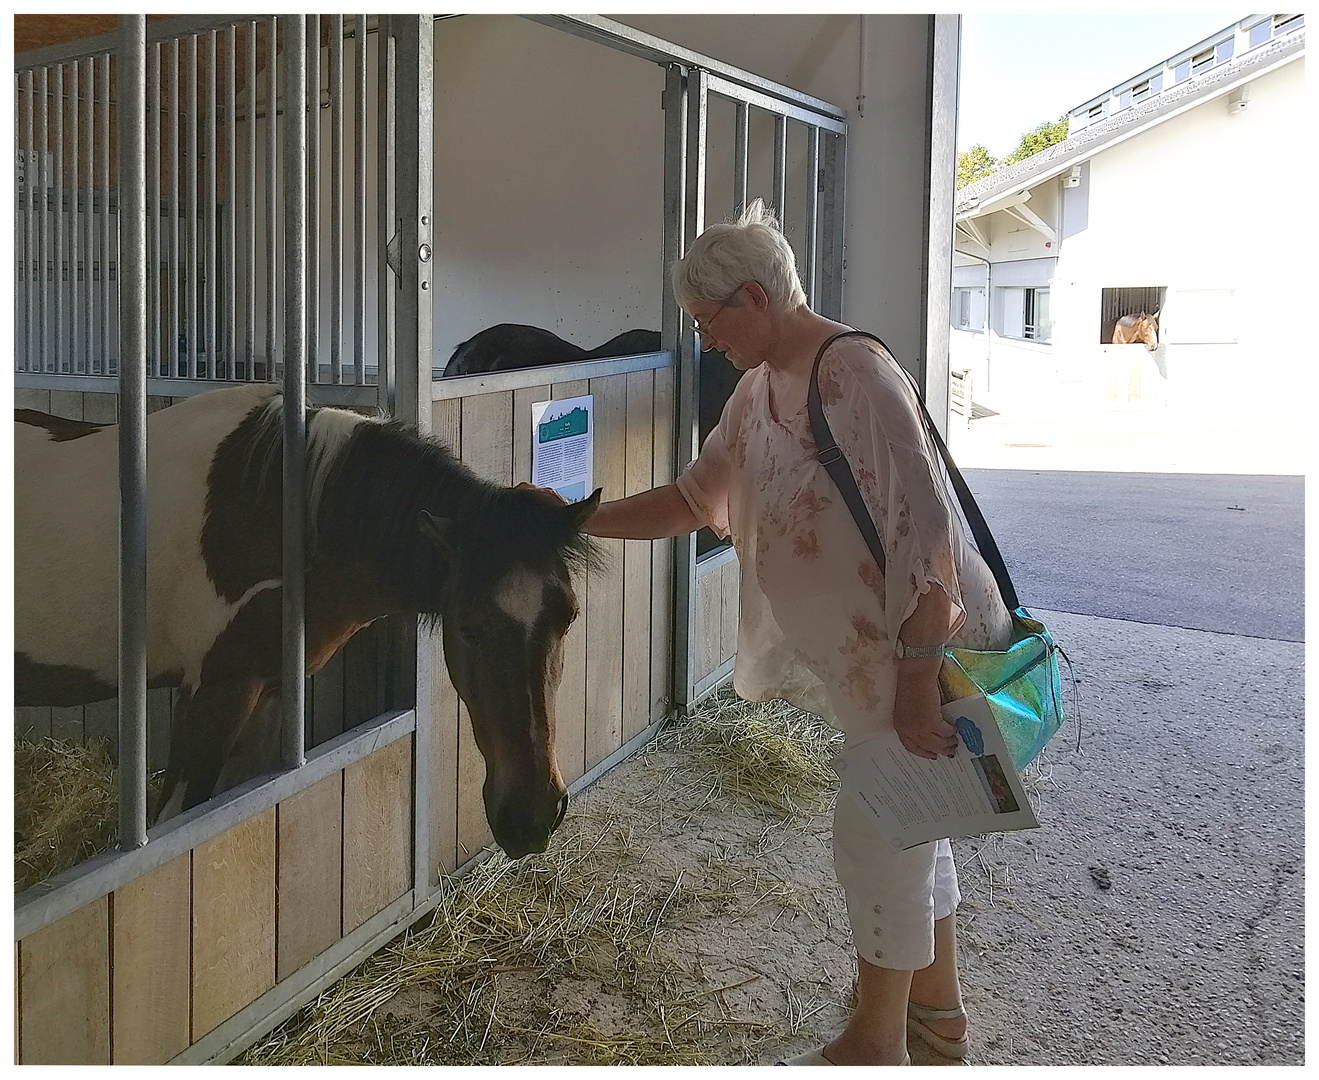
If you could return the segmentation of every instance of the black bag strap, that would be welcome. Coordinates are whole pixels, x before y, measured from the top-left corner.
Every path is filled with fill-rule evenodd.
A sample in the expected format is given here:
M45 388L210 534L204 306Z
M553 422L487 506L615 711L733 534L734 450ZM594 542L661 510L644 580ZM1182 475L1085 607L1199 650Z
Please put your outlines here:
M817 448L817 457L837 486L878 566L884 573L886 564L883 548L874 523L861 495L847 460L838 447L825 417L818 386L818 369L824 353L838 339L851 336L863 337L875 341L892 357L894 353L878 336L864 331L852 330L831 336L819 349L811 373L807 400L808 412ZM1008 611L1015 611L1020 605L1016 591L998 547L980 509L925 407L913 377L898 365L911 383L928 433L939 451L979 551L994 577Z

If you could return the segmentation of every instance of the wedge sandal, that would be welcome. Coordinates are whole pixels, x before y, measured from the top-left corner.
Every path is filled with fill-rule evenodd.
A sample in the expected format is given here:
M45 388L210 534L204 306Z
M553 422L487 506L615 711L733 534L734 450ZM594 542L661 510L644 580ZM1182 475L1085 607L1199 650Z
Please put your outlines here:
M928 1021L951 1019L966 1016L964 1007L960 1006L955 1009L935 1009L912 1002L908 1002L908 1037L914 1036L941 1055L953 1059L963 1059L968 1051L969 1042L966 1036L956 1040L949 1039L938 1034L927 1025Z

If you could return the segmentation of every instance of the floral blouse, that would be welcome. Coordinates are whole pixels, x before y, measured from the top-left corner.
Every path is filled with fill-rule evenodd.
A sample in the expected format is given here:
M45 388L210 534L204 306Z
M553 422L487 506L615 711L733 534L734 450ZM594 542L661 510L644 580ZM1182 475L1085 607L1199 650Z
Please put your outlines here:
M948 638L976 648L1000 648L1009 640L1011 624L994 579L953 513L936 450L926 434L913 387L892 358L871 340L852 337L833 342L820 362L818 380L829 427L848 461L884 546L888 572L882 575L832 479L818 461L806 407L780 421L772 411L768 367L753 368L740 381L696 460L676 481L679 490L697 518L723 537L731 534L742 572L735 688L748 701L781 697L804 709L832 719L852 739L892 724L897 664L894 641L922 595L937 583L953 602Z

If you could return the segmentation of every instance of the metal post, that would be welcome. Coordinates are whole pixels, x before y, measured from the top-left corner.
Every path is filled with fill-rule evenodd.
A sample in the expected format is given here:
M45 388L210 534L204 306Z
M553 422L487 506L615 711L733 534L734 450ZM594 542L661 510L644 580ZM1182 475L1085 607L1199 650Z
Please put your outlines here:
M82 246L84 263L81 296L82 333L87 353L87 374L94 374L98 366L94 344L93 290L94 182L94 89L94 68L92 59L88 58L80 62L83 82L86 88L86 106L84 110L83 151L87 179L85 213L82 218L83 226Z
M205 38L205 82L206 105L204 116L204 157L205 169L202 187L202 214L204 230L202 273L204 277L202 324L202 346L205 354L206 376L212 380L220 376L217 352L217 290L216 286L217 250L216 210L218 202L216 157L217 141L217 96L218 92L216 30L207 30Z
M34 171L36 179L37 253L36 289L37 295L37 331L36 370L43 372L48 370L48 344L47 317L50 291L46 288L49 247L47 220L47 190L48 178L46 166L48 129L48 84L47 69L43 67L39 71L38 92L36 151L37 162Z
M244 284L245 344L245 373L248 380L255 381L256 315L256 276L257 270L256 243L257 114L258 94L256 56L259 24L253 21L248 24L245 86L247 94L246 116L247 138L246 182L244 186L246 241L246 271Z
M175 38L169 42L170 69L169 122L169 161L170 183L169 222L169 261L168 282L170 299L164 346L169 378L177 378L179 373L179 341L183 331L182 316L181 255L181 225L180 200L183 189L180 174L180 130L181 74L179 40Z
M68 316L69 368L70 372L81 372L87 356L85 350L80 348L78 329L79 300L81 291L78 275L80 248L81 223L78 204L80 161L79 64L75 59L70 66L72 85L70 100L71 161L69 263L69 311Z
M160 170L161 147L160 100L160 44L148 45L146 150L148 155L147 170L147 248L149 255L147 269L149 330L147 338L147 358L148 370L151 375L160 375L161 325L160 230L162 225Z
M329 286L331 305L330 348L332 384L342 384L343 251L343 15L332 15L330 23L330 54L329 58L331 147L330 162L331 205L330 212L330 273Z
M274 16L266 19L266 93L265 184L266 206L265 222L266 286L266 377L270 382L276 379L276 303L277 295L276 252L277 132L277 48L278 24Z
M99 237L101 277L101 361L104 376L111 373L111 349L118 344L111 336L111 312L116 299L110 276L111 264L115 257L115 251L111 241L110 224L110 176L112 165L110 147L110 55L100 57L99 85L100 115L100 145L103 149L101 162L102 170L102 198Z
M747 202L749 129L749 107L746 102L738 101L736 105L736 115L734 149L734 217L739 217L744 212Z
M830 134L824 138L823 153L822 211L823 225L821 241L820 282L820 314L837 321L843 321L846 151L846 134Z
M430 431L434 301L432 287L434 264L431 251L433 240L434 95L433 86L434 20L430 15L398 17L391 21L397 34L397 112L396 155L398 208L401 219L401 288L398 301L397 350L404 361L398 365L397 415L424 433ZM437 867L430 853L430 774L432 666L436 640L416 623L415 650L416 725L414 739L414 888L424 897L438 881Z
M198 169L198 56L196 35L189 35L186 40L184 53L187 73L182 104L186 125L185 211L186 241L184 267L184 280L186 284L186 303L184 321L187 344L187 378L198 379L200 315L199 308L200 294L198 277L201 260L198 245L198 210L197 201Z
M64 110L63 65L58 63L54 68L53 94L54 104L52 143L54 178L54 267L53 300L53 346L54 372L69 371L69 356L66 348L64 303L65 227L63 171L64 145Z
M782 224L785 215L787 143L786 117L776 114L774 132L773 187L774 211Z
M817 295L816 277L818 253L818 215L820 172L819 168L820 160L819 148L820 132L818 127L811 126L808 131L805 204L806 218L804 241L804 259L803 276L808 306L814 309Z
M34 83L32 70L24 71L22 79L23 93L26 106L23 116L23 134L27 157L24 170L25 188L23 200L25 246L25 345L23 371L33 371L38 334L36 324L37 313L36 300L39 290L39 266L37 258L35 219L36 199L40 190L38 183L38 169L33 127L34 107L33 87Z
M146 844L146 708L147 696L146 635L147 506L146 387L146 251L145 228L146 19L144 15L119 16L118 86L120 250L119 477L120 490L119 635L118 688L120 765L119 846L123 851Z
M396 158L395 118L396 43L392 35L391 16L378 16L378 58L379 112L377 153L378 169L377 201L378 207L378 317L379 335L377 359L377 401L391 415L395 415L395 333L398 287L399 283L389 263L387 250L397 236L396 193L392 166Z
M236 82L237 44L236 25L231 25L225 30L228 59L225 82L226 207L224 234L228 272L225 277L223 318L224 334L222 353L224 364L224 378L233 379L235 374L236 324L236 277L238 265L236 220L239 165L237 157L236 112Z
M354 170L355 199L354 208L354 383L359 386L365 383L366 292L365 283L366 261L366 166L367 90L367 14L356 14L354 30L355 54L355 119ZM383 294L385 282L382 278L380 285Z
M307 342L308 372L311 383L320 382L319 343L320 300L319 279L320 231L320 15L308 15L305 22L308 42L307 77L307 152L305 160L307 192L307 314Z
M285 324L283 426L283 579L282 764L286 769L299 767L305 760L304 725L305 697L305 564L306 354L306 197L307 115L303 104L307 90L306 24L302 15L283 17L286 102L284 144ZM272 65L276 61L272 52L267 58Z

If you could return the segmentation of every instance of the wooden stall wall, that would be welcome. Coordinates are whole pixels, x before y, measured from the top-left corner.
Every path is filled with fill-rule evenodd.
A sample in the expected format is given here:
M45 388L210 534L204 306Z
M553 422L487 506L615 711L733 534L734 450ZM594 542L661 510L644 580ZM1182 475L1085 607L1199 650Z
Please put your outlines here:
M565 666L556 702L556 751L565 782L570 785L668 712L671 698L672 572L669 542L603 540L604 567L574 582L582 612L565 639ZM668 367L434 401L432 412L433 432L482 477L508 485L531 480L531 403L589 395L595 400L594 480L606 499L615 499L672 479L673 372ZM473 738L470 722L446 671L441 642L437 637L432 699L431 806L431 882L461 866L492 841L481 796L486 767Z
M404 895L412 885L413 737L409 734L17 942L17 1061L21 1064L158 1064L170 1061Z
M697 564L696 579L695 650L695 680L697 684L711 677L736 655L740 584L740 567L730 548Z

